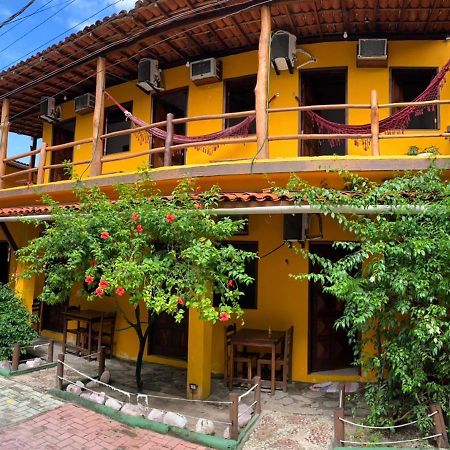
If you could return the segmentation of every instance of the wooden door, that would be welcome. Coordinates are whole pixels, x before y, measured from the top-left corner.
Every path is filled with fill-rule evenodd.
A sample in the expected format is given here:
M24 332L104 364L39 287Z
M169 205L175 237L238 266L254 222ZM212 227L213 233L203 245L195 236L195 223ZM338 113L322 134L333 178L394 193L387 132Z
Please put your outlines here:
M317 372L349 368L354 358L352 348L349 343L346 331L341 329L337 330L334 326L336 320L342 316L344 309L344 302L338 301L335 297L330 294L323 292L322 287L319 283L310 281L309 284L309 372ZM321 256L326 257L335 262L346 254L342 249L337 249L333 248L331 243L310 242L310 251ZM310 263L310 272L318 271L318 267Z
M311 70L301 71L300 84L300 92L302 104L307 105L339 104L346 103L347 93L347 73L346 69L327 69L315 70ZM346 141L342 140L335 144L328 140L305 140L300 142L300 156L341 155L346 155ZM346 113L345 109L337 109L335 110L316 110L315 113L328 120L333 122L346 124ZM308 114L302 113L300 117L300 133L307 134L327 133L327 130L319 130Z
M4 284L8 283L9 279L9 271L10 253L9 244L5 241L0 241L0 282Z
M63 123L53 125L53 137L52 141L53 145L58 145L73 142L75 134L75 120L71 120ZM61 164L66 161L73 161L73 147L69 148L52 152L51 160L51 164ZM66 171L64 167L51 169L50 174L50 181L52 182L70 179L70 174Z
M187 99L188 91L187 88L162 93L153 97L153 106L152 121L155 122L165 121L168 113L172 113L175 118L179 118L186 117L187 113ZM172 165L185 165L185 149L181 149L172 152ZM155 168L163 166L164 157L163 153L160 153L151 155L151 166ZM186 124L176 124L174 127L174 133L182 135L186 134ZM164 140L153 138L152 141L152 148L164 147Z
M174 318L166 313L162 313L158 315L154 323L149 337L148 348L148 354L158 356L168 357L187 361L188 351L188 323L189 325L188 311L186 311L183 320L179 323L175 322Z

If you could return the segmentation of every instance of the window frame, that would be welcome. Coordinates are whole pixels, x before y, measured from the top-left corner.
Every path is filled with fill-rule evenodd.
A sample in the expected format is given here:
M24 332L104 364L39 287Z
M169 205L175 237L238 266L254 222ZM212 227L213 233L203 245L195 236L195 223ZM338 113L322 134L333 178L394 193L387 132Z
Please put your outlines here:
M109 153L107 148L109 139L112 140L116 137L108 138L104 138L103 151L103 155L105 156L118 154L122 154L127 152L131 152L131 132L128 136L129 142L128 146L128 150L117 152ZM109 133L107 123L107 112L115 109L120 111L116 105L112 105L104 109L104 114L103 123L105 134ZM122 106L123 106L131 113L132 113L134 105L133 99L125 102L121 102ZM128 122L130 124L129 128L131 128L131 120L126 121L124 116L124 122ZM127 106L131 106L128 109Z
M256 88L257 74L248 74L246 75L229 78L223 80L223 113L239 112L237 111L228 111L229 106L228 97L228 87L230 83L238 82L240 80L250 79L254 79ZM241 121L245 118L244 117L232 119L228 118L223 118L223 129L224 129L237 124L230 124L229 120L236 120ZM256 126L254 121L249 128L249 135L256 135ZM256 105L256 97L255 99L255 106L250 109L255 109Z
M440 67L432 66L393 66L389 68L389 99L390 103L398 103L393 101L393 87L394 81L393 72L400 70L407 70L412 71L419 70L425 70L434 71L435 76L438 72ZM412 131L416 130L419 131L440 130L440 109L439 105L436 105L435 118L435 126L432 128L415 128L409 127L404 130L405 131L411 130ZM389 107L389 114L392 115L397 112L394 107ZM405 100L400 101L405 103Z

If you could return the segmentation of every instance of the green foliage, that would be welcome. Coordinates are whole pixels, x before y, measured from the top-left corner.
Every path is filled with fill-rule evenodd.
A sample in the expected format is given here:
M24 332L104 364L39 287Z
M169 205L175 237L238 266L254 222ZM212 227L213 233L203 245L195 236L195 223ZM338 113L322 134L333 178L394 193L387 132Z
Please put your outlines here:
M221 313L243 315L239 303L240 289L230 289L227 282L232 279L236 286L252 283L252 279L245 274L245 259L254 258L254 254L218 244L235 234L243 225L243 221L233 221L227 218L218 222L209 210L217 205L219 189L215 187L208 191L197 194L198 199L193 199L194 185L192 180L183 180L168 197L163 197L150 180L144 179L133 185L121 185L116 187L118 198L113 202L97 188L87 189L80 186L76 192L80 202L79 210L64 208L50 199L45 199L53 208L53 221L46 224L45 232L18 252L19 260L28 266L27 275L46 273L46 281L40 300L52 304L64 301L70 294L75 284L86 282L89 300L100 299L107 301L126 295L132 305L138 305L142 300L151 313L167 312L180 321L185 311L180 304L198 309L203 319L216 321ZM212 306L211 286L215 286L222 300L218 310Z
M378 184L360 176L344 173L345 190L312 187L293 176L288 186L289 193L300 203L307 201L338 221L344 230L354 235L354 241L334 242L335 247L347 248L349 254L335 263L299 248L300 253L321 265L320 274L296 274L294 278L318 280L325 286L325 290L345 302L345 313L335 325L346 329L355 349L356 364L362 366L364 373L371 373L376 380L366 386L365 398L370 408L369 420L372 424L387 425L406 419L423 418L430 403L439 402L448 412L450 391L450 317L450 187L437 169L432 169L420 173L397 176ZM363 214L364 210L374 205L386 206L385 214ZM360 208L353 214L343 214L341 207ZM429 423L422 419L420 424L424 429Z
M32 322L36 321L36 317L29 312L24 305L22 300L18 298L8 285L0 285L0 360L10 360L12 356L12 352L13 346L17 343L23 346L30 345L37 336L37 334L32 328Z

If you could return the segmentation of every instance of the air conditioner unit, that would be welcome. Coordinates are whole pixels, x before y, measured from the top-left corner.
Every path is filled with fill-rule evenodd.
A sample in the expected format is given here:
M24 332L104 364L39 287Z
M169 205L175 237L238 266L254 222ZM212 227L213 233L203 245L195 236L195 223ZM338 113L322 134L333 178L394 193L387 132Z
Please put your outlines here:
M387 49L387 39L359 39L358 43L357 56L357 67L387 67L388 62Z
M288 214L283 216L283 240L287 242L303 242L306 240L307 224L307 214Z
M50 123L60 122L61 118L61 111L60 107L56 107L56 103L55 98L51 97L41 97L40 106L40 118Z
M92 93L87 93L77 97L74 99L75 103L75 112L78 114L82 115L87 114L93 111L95 106L95 97Z
M222 64L214 58L208 58L201 60L195 61L190 63L190 78L196 85L200 85L212 83L222 80Z
M163 91L164 89L161 71L159 68L159 64L156 59L144 58L139 61L138 66L138 80L137 85L141 90L147 94Z
M280 71L287 70L292 74L294 71L296 56L296 36L285 31L278 31L273 34L271 45L271 63L278 76Z

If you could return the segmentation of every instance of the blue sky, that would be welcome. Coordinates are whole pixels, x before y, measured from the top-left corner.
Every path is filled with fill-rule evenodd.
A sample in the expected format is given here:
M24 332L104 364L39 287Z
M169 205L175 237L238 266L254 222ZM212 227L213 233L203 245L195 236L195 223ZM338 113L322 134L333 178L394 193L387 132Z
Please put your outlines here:
M78 31L100 19L124 9L127 10L133 8L136 0L36 0L34 4L13 22L0 29L0 71L58 42L68 35ZM31 143L30 137L16 135L10 132L8 156L28 150ZM26 4L29 0L0 0L0 23ZM30 55L26 56L30 51Z

